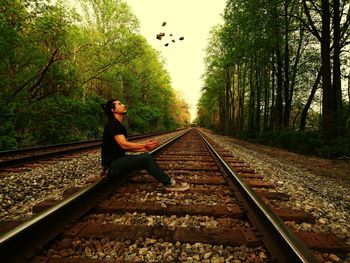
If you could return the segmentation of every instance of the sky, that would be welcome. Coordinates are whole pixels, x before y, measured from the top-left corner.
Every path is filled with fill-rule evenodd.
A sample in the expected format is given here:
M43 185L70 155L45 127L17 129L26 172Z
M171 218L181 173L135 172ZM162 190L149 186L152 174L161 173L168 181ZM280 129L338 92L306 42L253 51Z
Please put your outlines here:
M192 122L196 116L196 105L200 96L200 90L202 86L202 82L201 77L204 72L204 64L205 50L207 46L211 28L218 24L222 24L222 20L221 15L224 11L226 0L125 0L132 10L140 22L140 32L147 40L150 45L161 53L161 55L165 60L165 67L171 78L173 88L178 91L190 106L191 120ZM156 39L156 35L161 32L167 33L161 41ZM184 37L184 41L179 41L180 36ZM163 22L167 22L165 26L161 26ZM165 47L165 43L169 43L169 46ZM175 44L170 40L175 39ZM168 36L172 33L173 37Z

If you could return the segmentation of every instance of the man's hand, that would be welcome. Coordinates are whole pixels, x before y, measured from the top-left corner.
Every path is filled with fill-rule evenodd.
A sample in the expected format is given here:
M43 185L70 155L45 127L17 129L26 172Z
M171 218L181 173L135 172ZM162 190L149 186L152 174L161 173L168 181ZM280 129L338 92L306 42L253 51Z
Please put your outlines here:
M145 148L148 152L149 151L158 147L159 145L160 144L156 141L152 140L149 140L145 142Z

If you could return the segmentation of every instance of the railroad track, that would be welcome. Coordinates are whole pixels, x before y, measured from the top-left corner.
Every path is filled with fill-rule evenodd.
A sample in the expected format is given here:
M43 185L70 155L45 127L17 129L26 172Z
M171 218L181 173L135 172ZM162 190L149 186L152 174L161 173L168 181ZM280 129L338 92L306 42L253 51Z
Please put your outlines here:
M152 178L143 171L121 178L106 178L82 189L74 189L61 201L42 203L35 208L38 213L35 217L0 237L0 258L8 262L89 262L98 259L102 262L176 262L232 262L237 259L244 263L248 253L250 262L318 262L311 250L345 253L349 251L344 242L332 235L290 231L282 222L288 220L303 222L312 222L312 216L301 211L268 207L262 200L285 200L289 197L273 191L266 190L274 187L271 183L264 181L245 164L235 159L217 145L204 138L194 129L179 138L175 139L154 152L159 163L167 173L176 179L188 182L191 186L189 191L182 193L167 192Z
M85 141L60 144L45 146L21 149L16 150L4 151L0 151L0 173L6 173L21 172L24 170L29 170L33 167L40 165L39 162L46 160L50 160L61 157L66 158L71 154L79 153L80 152L98 149L101 145L101 139L97 139L95 140L91 140ZM129 139L131 141L160 135L172 132L173 131L163 131L161 132L155 132L147 134L130 136Z

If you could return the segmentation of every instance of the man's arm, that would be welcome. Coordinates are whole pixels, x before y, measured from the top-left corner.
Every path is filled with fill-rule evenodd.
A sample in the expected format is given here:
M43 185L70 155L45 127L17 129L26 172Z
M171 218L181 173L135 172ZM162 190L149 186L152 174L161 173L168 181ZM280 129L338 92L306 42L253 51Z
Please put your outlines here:
M148 151L153 149L157 147L158 146L158 142L151 140L147 141L144 143L135 143L127 141L127 140L124 135L120 134L114 136L114 139L118 144L121 148L127 151L137 152L140 151Z

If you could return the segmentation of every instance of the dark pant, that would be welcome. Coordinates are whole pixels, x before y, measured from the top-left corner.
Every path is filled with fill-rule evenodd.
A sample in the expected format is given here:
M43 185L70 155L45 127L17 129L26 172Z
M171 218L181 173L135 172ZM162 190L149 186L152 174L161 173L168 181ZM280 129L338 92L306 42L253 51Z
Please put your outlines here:
M154 159L152 155L148 153L145 153L137 155L131 155L119 158L113 161L109 169L108 175L113 176L118 176L118 175L130 173L134 171L145 169L149 172L148 173L164 185L169 185L171 180L169 176L167 176Z

